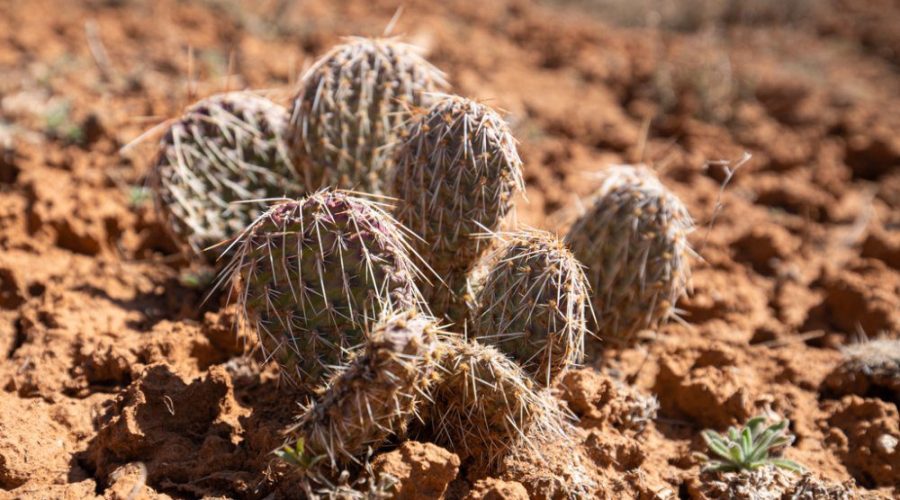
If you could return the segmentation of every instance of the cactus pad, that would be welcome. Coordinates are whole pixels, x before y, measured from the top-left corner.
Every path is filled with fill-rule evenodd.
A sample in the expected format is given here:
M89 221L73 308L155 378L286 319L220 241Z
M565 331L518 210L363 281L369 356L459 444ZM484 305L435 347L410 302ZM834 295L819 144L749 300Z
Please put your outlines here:
M586 212L574 224L567 235L566 242L578 260L587 266L587 276L593 291L594 310L597 318L597 335L608 341L627 344L634 341L639 330L655 328L675 314L675 303L684 295L690 280L689 258L693 253L688 244L687 235L693 228L692 219L682 202L662 184L654 172L645 166L615 166L605 170L603 182Z
M416 415L417 405L424 393L429 374L437 333L434 321L425 316L407 312L387 317L368 333L365 350L342 372L337 374L322 397L306 411L292 433L301 437L310 456L324 456L332 466L352 462L363 456L369 448L377 449L391 436L404 433L410 420Z
M373 193L382 193L387 174L393 163L393 148L398 139L397 134L408 119L413 108L427 106L431 93L446 87L443 74L419 55L414 47L391 39L352 38L346 43L338 46L316 62L303 77L301 90L294 100L289 134L292 156L305 184L313 188L328 187L351 188Z
M284 108L262 97L246 92L232 92L212 96L193 105L178 119L172 122L160 145L160 150L151 177L157 203L166 221L166 226L176 239L198 255L205 249L236 235L266 209L266 203L260 199L299 196L303 192L291 165L283 139L289 116ZM213 261L218 253L209 251L206 258Z
M375 203L342 192L320 191L302 200L275 205L233 242L236 247L235 255L225 273L233 276L238 301L249 323L256 328L265 353L281 364L288 379L309 387L317 387L332 368L345 364L350 351L362 344L366 328L391 311L414 309L422 302L414 281L418 271L410 259L403 229Z
M502 118L487 106L461 97L444 96L408 128L405 142L399 147L394 183L394 196L398 198L397 216L399 220L422 238L418 244L420 253L446 284L423 285L423 292L437 315L447 315L465 288L466 276L488 245L487 240L474 236L498 229L504 217L512 208L512 197L518 191L524 190L520 159L516 147L516 142ZM458 315L450 313L451 319L459 321Z
M541 384L548 386L557 373L583 360L584 340L590 303L589 287L581 265L557 238L547 232L535 230L524 230L505 236L501 246L489 256L490 266L483 278L484 286L476 286L475 310L471 324L472 331L479 341L492 344L515 360Z
M512 452L533 445L532 437L538 435L550 439L564 435L567 415L547 390L537 391L532 380L519 366L493 347L449 336L440 343L435 353L436 367L430 393L433 404L429 411L429 419L435 441L460 455L462 459L470 459L477 470L494 470Z

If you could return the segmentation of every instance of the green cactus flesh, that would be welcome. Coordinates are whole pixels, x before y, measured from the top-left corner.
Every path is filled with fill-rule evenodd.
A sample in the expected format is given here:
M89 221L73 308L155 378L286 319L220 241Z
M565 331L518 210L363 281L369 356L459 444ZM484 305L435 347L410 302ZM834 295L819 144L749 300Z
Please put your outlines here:
M397 218L423 239L418 242L418 251L445 283L422 284L423 293L437 315L449 316L457 322L460 318L450 311L463 293L467 275L489 243L478 235L497 230L506 214L511 210L513 194L524 189L520 160L516 147L516 142L502 118L487 106L461 97L444 96L407 129L405 142L399 147L394 183L394 196L398 199Z
M693 253L686 237L693 228L693 223L687 210L680 200L663 185L653 171L643 166L616 166L605 170L603 182L589 208L574 224L567 235L566 242L578 260L587 266L587 276L593 291L593 303L597 321L597 335L608 341L627 344L633 341L640 330L656 328L675 314L675 305L689 285L690 275L689 259Z
M289 159L283 137L288 121L288 113L284 108L262 97L246 92L232 92L212 96L193 105L178 119L172 122L161 142L160 149L151 177L157 203L173 237L197 254L236 235L267 208L264 199L299 196L302 190ZM206 251L207 260L213 260L219 252Z
M429 396L433 403L428 412L430 432L436 442L459 454L462 459L469 460L477 470L493 471L510 453L533 445L532 437L538 435L551 439L564 435L567 416L547 390L536 391L532 379L514 362L493 347L448 336L439 345L435 353L436 366Z
M318 387L330 371L345 364L351 351L363 343L365 329L389 312L420 307L421 298L414 282L417 271L410 259L403 229L375 203L342 192L320 191L301 200L276 205L263 215L232 244L236 246L235 256L225 272L234 277L238 300L250 325L256 327L264 353L281 363L288 380L312 388Z
M312 457L323 457L333 466L357 461L369 448L376 450L392 436L404 434L408 424L415 415L430 377L431 359L435 345L437 330L432 319L415 313L406 312L387 317L368 333L365 349L346 369L335 376L323 396L305 412L291 435L303 439L306 453Z
M443 74L419 55L414 47L391 39L351 38L347 43L337 46L313 65L303 77L301 90L294 100L290 126L290 136L292 156L306 185L313 188L332 187L355 189L371 193L383 193L387 174L393 164L393 148L404 123L409 119L414 108L428 106L431 94L447 86Z
M524 230L508 235L502 235L503 244L487 258L491 263L476 294L471 330L479 341L492 344L515 360L541 384L548 386L555 375L566 368L582 361L590 300L589 288L581 265L557 238L547 232L534 230Z

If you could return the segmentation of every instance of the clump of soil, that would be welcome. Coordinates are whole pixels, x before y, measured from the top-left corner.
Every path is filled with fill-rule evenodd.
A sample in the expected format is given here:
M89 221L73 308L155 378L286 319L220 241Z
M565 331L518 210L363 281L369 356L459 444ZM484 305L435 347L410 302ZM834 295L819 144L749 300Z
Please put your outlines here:
M559 401L576 415L567 440L509 456L496 475L481 475L423 436L374 451L375 470L396 476L395 495L411 497L480 498L560 498L571 494L605 498L712 497L753 484L800 498L887 497L900 493L900 454L896 386L872 365L861 369L841 350L863 338L900 339L900 168L897 7L881 2L838 0L805 3L789 13L776 1L757 11L659 7L680 2L641 1L637 10L614 7L618 2L456 0L439 4L409 1L393 30L423 48L429 60L448 74L455 93L486 100L507 114L525 164L526 195L515 202L518 221L561 234L599 183L594 173L610 164L647 162L688 207L698 226L690 241L697 251L692 294L678 304L682 320L644 335L634 348L597 344L585 367L563 375L554 388ZM150 202L144 179L155 154L151 141L131 142L196 99L230 89L257 88L284 104L302 67L346 35L381 35L399 4L361 0L292 2L82 2L61 8L52 0L0 3L0 73L0 391L0 491L17 498L161 498L297 496L288 468L272 454L309 395L286 387L256 349L254 332L238 330L226 293L208 296L210 273L179 254ZM797 441L784 453L809 469L808 477L770 471L718 477L702 476L692 453L705 450L698 432L733 425L769 411L789 419Z

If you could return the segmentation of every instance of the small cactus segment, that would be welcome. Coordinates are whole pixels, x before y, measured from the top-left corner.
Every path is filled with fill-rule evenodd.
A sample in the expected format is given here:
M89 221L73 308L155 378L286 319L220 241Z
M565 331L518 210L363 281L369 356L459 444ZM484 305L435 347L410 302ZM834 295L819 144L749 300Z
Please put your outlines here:
M535 230L523 230L504 237L505 241L488 259L492 264L483 279L485 285L476 287L475 310L471 325L473 333L479 341L494 345L515 360L541 384L549 386L554 376L566 368L583 361L584 343L590 299L589 288L581 265L557 238L547 232Z
M263 199L299 195L302 191L290 162L283 138L288 123L288 113L284 108L264 98L248 92L232 92L212 96L191 106L182 117L172 122L160 145L160 150L151 177L157 203L173 236L199 255L207 248L234 236L267 209ZM218 253L208 252L207 259L214 260Z
M587 276L593 291L594 310L597 318L597 333L603 339L618 343L631 343L639 330L655 328L675 314L675 305L689 285L690 269L688 260L692 253L686 235L694 229L692 219L682 202L662 184L654 172L644 166L615 166L608 169L590 207L574 224L567 235L566 242L578 260L587 266Z
M372 193L382 193L387 174L393 163L393 149L403 124L409 119L413 108L427 106L431 94L447 86L444 75L419 55L415 47L390 39L351 38L347 43L338 46L319 60L303 77L301 90L294 100L290 126L290 145L294 160L306 185L313 188L328 187L352 188Z
M225 271L232 276L245 317L256 328L264 353L281 363L288 380L312 388L319 386L322 379L333 367L345 365L350 350L363 343L365 329L390 311L416 309L422 302L414 281L417 271L410 258L403 228L375 203L337 191L319 191L302 200L278 204L263 215L232 244L238 247L231 263Z
M305 412L297 426L292 432L303 439L306 454L312 457L322 456L333 466L350 463L365 455L369 448L376 450L391 436L405 433L409 421L416 415L417 405L425 391L425 385L430 379L431 358L438 332L432 318L408 312L388 317L368 333L365 349L345 370L334 378L323 396Z
M399 147L393 194L398 200L397 218L420 236L419 251L446 285L423 286L423 292L436 315L446 315L465 289L467 275L488 245L488 240L475 236L497 229L511 208L513 194L524 189L520 160L516 147L516 142L502 118L487 106L457 96L444 96L409 127L405 142ZM458 321L457 315L450 314L451 318Z
M440 343L435 356L437 365L430 395L433 402L429 416L435 441L456 453L463 459L472 459L477 470L495 470L505 457L514 451L533 447L533 435L553 439L564 435L567 416L547 390L537 391L531 378L514 362L493 347L449 336Z
M823 383L823 389L840 396L855 394L863 396L873 393L891 394L900 401L900 340L884 338L849 345L843 348L844 360L825 379Z

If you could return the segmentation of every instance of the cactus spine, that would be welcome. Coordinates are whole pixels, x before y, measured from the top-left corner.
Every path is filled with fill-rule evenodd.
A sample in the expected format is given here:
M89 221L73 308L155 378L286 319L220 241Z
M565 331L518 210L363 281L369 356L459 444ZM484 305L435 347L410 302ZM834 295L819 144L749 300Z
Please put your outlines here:
M377 449L391 436L405 433L409 421L416 415L417 405L425 390L425 385L429 380L437 332L434 321L427 317L408 312L388 316L368 334L365 349L344 371L335 376L324 395L304 413L292 434L300 436L304 441L307 452L312 456L325 456L332 466L356 461L370 448Z
M390 311L416 309L422 302L414 281L417 271L410 258L403 228L375 203L337 191L319 191L302 200L277 204L257 220L234 242L236 253L225 273L231 275L238 291L238 301L249 323L255 326L265 353L280 362L288 379L313 389L333 367L344 365L351 349L363 344L365 329Z
M294 100L290 126L290 145L294 160L306 185L312 188L329 187L351 188L373 193L382 193L386 177L393 163L393 148L397 140L397 133L408 119L413 108L427 106L431 93L446 87L444 75L419 55L414 47L391 39L352 38L346 43L336 47L317 62L303 77L301 89Z
M593 302L597 320L597 333L603 339L618 343L631 343L639 330L655 328L675 314L675 304L689 286L690 275L689 258L692 254L686 235L694 229L692 219L682 202L662 184L654 172L644 166L615 166L605 170L603 182L586 213L579 218L570 229L566 241L577 259L588 267L587 276L594 293Z
M477 470L495 470L506 456L525 447L532 448L534 435L551 439L564 435L567 416L547 390L537 391L532 380L519 366L493 347L449 336L441 342L436 351L435 381L430 392L433 403L429 411L431 433L437 443L447 447L465 459L471 459Z
M555 375L570 366L582 362L588 311L590 307L589 287L581 265L557 238L547 232L535 230L524 230L502 237L506 241L487 259L492 263L483 278L483 286L476 286L475 310L471 324L474 335L480 341L494 345L514 359L541 384L548 386Z
M299 195L303 192L291 165L283 138L289 116L284 108L264 98L248 92L232 92L212 96L193 105L178 119L172 122L160 145L160 150L151 177L157 204L172 235L198 255L202 255L204 249L233 237L264 211L267 205L261 199ZM217 256L215 252L207 252L207 260L213 260Z
M459 322L460 315L451 310L457 304L465 287L467 274L488 245L487 240L473 236L497 229L512 206L512 194L524 190L520 160L516 147L516 142L502 118L487 106L457 96L443 96L418 120L409 127L405 141L399 148L394 184L394 194L399 200L397 209L398 219L420 236L419 252L448 286L423 285L423 292L437 315L448 315Z

